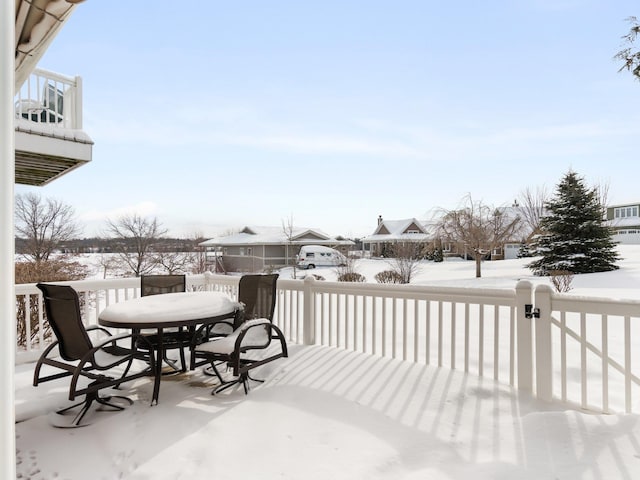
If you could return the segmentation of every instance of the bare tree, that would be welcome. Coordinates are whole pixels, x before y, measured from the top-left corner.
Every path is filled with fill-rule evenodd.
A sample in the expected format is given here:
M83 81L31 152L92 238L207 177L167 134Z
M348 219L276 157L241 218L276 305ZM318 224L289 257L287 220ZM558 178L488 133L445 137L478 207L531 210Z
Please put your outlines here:
M191 269L194 261L194 257L193 252L174 252L163 249L153 254L153 263L158 266L162 267L169 275L186 272Z
M608 182L601 182L603 183L598 183L595 187L599 201L603 211L602 212L603 218L606 218L606 212L608 201L610 185Z
M195 232L191 237L193 244L193 250L191 253L191 269L192 273L197 274L201 274L207 272L206 252L205 247L199 245L205 240L204 235L200 232Z
M103 274L103 278L107 278L108 272L118 267L120 262L115 258L109 254L101 254L97 261L97 265L101 268Z
M537 188L534 190L528 187L520 194L520 198L519 213L521 217L523 226L528 230L528 235L539 233L540 229L540 221L543 216L545 208L545 203L549 196L546 190L546 187L542 186Z
M419 271L420 267L419 261L421 257L424 245L414 242L395 243L391 248L392 254L392 258L387 262L390 264L392 271L396 273L401 280L401 283L406 284L410 283L412 277Z
M16 195L15 202L16 233L25 240L24 254L31 260L37 263L48 260L52 252L63 242L78 237L80 229L74 219L74 208L60 201L50 198L43 200L40 195L32 193Z
M440 221L438 228L441 235L446 239L462 244L465 248L467 253L471 254L476 263L476 278L481 278L481 262L484 257L498 247L502 246L505 242L513 238L520 228L521 218L516 215L509 215L506 209L487 206L480 202L474 202L469 194L463 201L460 209L445 212Z
M294 226L293 215L291 214L286 220L286 224L284 220L282 222L282 229L286 239L287 239L287 254L286 263L289 264L289 254L293 249L294 230ZM293 266L293 271L292 278L295 279L297 278L297 263L294 257Z
M115 220L107 219L107 234L113 238L120 240L114 243L114 248L120 260L137 276L151 272L155 264L153 248L159 239L167 232L158 221L156 217L146 218L136 214L122 216Z

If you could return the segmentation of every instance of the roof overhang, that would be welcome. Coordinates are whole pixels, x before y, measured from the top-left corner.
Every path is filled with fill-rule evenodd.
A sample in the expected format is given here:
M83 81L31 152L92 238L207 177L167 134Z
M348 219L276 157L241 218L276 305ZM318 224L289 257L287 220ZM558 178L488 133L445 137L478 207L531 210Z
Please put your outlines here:
M81 3L84 0L15 0L15 67L14 94L30 75L63 25L75 8L77 3Z
M17 121L15 131L15 182L19 184L42 186L47 184L74 169L92 160L93 141L82 130L69 130Z

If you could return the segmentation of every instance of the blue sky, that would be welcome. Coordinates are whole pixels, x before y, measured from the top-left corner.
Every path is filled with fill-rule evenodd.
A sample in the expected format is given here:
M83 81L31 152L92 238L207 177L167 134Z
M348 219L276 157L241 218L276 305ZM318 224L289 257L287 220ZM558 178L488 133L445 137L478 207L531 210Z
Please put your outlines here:
M84 129L95 142L92 162L43 188L16 186L16 193L34 191L72 204L87 236L100 232L107 218L133 211L156 217L174 236L213 235L249 224L279 226L292 217L294 225L318 228L331 235L362 236L373 232L378 214L388 219L422 218L435 209L455 209L466 195L490 205L508 205L527 188L545 187L550 192L569 169L577 171L591 185L609 185L609 204L639 201L637 147L640 134L640 85L613 60L629 28L626 17L640 14L638 2L594 0L378 1L158 1L90 0L79 5L40 63L43 68L84 78Z

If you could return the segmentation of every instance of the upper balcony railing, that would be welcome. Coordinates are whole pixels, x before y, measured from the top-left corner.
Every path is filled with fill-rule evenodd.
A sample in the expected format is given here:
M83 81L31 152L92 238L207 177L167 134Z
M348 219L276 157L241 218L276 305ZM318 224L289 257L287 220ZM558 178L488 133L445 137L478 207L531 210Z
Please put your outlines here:
M78 130L82 129L82 82L80 76L70 77L42 69L35 69L19 90L15 96L15 112L16 118L40 125L52 127Z
M582 297L555 293L546 284L535 287L528 281L520 281L514 289L483 289L316 281L308 276L304 281L285 279L278 280L278 295L274 320L290 342L309 345L323 345L401 360L455 369L506 383L546 401L560 400L590 411L640 413L640 301ZM18 328L17 362L33 361L52 339L43 314L41 292L32 284L16 285ZM140 282L139 277L65 282L79 291L85 324L95 324L100 313L107 305L139 296ZM187 289L192 290L220 290L236 296L239 276L206 274L187 276Z

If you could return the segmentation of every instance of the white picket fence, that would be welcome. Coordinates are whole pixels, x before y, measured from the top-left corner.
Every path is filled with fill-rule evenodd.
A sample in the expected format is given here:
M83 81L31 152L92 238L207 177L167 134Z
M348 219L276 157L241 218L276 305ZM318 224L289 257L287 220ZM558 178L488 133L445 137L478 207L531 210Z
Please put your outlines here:
M522 281L513 289L438 288L425 286L327 282L314 280L311 276L302 281L284 279L278 280L278 296L274 321L283 331L290 342L310 345L319 344L381 356L461 370L470 374L489 377L529 392L543 400L560 400L591 411L640 413L640 302L580 297L552 292L548 286L540 285L535 288L530 282ZM74 287L83 298L84 320L88 325L96 323L100 311L111 303L139 296L139 278L63 282ZM43 336L42 299L35 285L16 285L16 296L26 301L28 312L33 305L37 319L38 331L28 331L26 344L18 347L16 363L35 360L46 343ZM187 289L222 290L235 297L239 277L208 274L187 276Z

